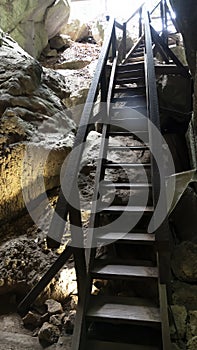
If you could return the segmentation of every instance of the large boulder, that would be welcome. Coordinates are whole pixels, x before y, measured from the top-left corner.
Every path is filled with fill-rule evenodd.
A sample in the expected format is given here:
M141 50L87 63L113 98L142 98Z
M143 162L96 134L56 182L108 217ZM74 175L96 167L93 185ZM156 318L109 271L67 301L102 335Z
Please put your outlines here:
M47 45L49 39L59 33L61 29L67 22L70 12L70 7L67 0L56 0L58 1L50 0L15 0L10 1L4 0L0 2L0 11L1 15L0 22L0 27L11 35L19 44L22 48L34 57L39 57L42 51Z
M0 52L0 70L1 74L0 81L0 126L1 130L0 139L0 154L1 152L0 165L1 176L0 183L1 192L0 207L0 222L8 221L15 217L30 203L48 190L52 189L59 185L59 175L62 164L72 147L75 135L76 126L62 101L68 97L70 92L64 77L48 69L43 69L38 62L26 53L8 36L2 34L2 44Z
M52 7L48 8L48 10L46 14L45 22L45 26L48 36L49 39L53 38L55 35L60 33L62 28L64 27L68 20L70 12L69 4L67 0L60 0L53 2L54 3Z

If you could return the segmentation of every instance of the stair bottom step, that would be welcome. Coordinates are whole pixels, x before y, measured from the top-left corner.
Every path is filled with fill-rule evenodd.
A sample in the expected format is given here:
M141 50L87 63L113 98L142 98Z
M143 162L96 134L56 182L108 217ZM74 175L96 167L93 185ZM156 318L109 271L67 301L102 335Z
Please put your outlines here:
M143 346L149 349L158 349L162 348L162 336L161 329L144 326L135 325L117 324L111 324L104 322L96 322L91 324L88 334L88 340L91 341L102 342L110 344L112 342L115 347L117 343L124 346L128 345L137 346ZM122 350L121 346L119 350Z
M150 346L131 344L117 343L111 342L99 341L93 340L91 340L87 342L87 346L86 349L89 350L158 350L161 348L157 347Z

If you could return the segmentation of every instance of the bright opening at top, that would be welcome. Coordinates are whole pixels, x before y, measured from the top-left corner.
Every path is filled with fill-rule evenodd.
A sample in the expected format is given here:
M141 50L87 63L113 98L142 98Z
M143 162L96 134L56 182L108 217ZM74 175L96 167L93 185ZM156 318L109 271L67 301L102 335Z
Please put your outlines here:
M109 15L118 19L126 20L144 1L142 0L98 0L87 0L77 1L73 0L71 3L71 18L77 18L83 21L87 22L104 15ZM154 4L158 3L158 0L146 0L147 7L153 8Z

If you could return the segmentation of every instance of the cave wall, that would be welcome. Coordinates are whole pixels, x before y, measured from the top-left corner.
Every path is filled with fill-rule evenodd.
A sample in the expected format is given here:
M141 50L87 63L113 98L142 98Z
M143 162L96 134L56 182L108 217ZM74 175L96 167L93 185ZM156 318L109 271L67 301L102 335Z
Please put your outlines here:
M196 34L197 28L197 5L196 0L170 0L174 11L176 14L176 18L178 27L183 36L187 59L190 69L194 78L195 75L196 69L196 60L197 42L197 38Z
M196 36L197 30L197 4L196 0L170 0L172 7L176 14L176 18L178 27L183 37L186 53L187 61L192 75L194 80L194 89L193 102L194 114L192 120L192 127L194 135L193 134L194 140L194 165L197 164L197 156L196 152L197 148L197 58L197 34Z
M38 58L43 50L47 45L49 39L50 39L60 32L61 28L67 23L70 13L70 6L68 0L56 0L58 1L50 0L2 0L0 3L0 28L4 31L9 33L13 39L15 39L22 48L31 55L36 58Z

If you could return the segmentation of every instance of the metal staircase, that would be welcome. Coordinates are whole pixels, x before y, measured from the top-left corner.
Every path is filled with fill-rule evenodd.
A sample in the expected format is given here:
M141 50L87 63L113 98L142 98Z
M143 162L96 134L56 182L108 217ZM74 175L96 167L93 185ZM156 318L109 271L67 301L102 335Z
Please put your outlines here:
M163 140L161 134L156 82L156 73L182 75L186 79L191 79L187 67L184 67L168 47L165 26L165 39L154 30L150 21L150 14L145 9L142 16L143 4L130 19L139 14L139 39L132 49L126 55L124 42L118 52L116 45L116 27L123 29L123 41L126 27L111 19L102 49L95 76L92 83L81 119L75 143L76 152L71 155L64 183L70 183L66 198L61 191L48 236L48 244L53 247L58 245L64 230L64 225L68 215L71 225L71 241L59 260L19 306L20 311L26 310L33 300L62 266L71 254L74 254L78 286L79 299L72 345L72 350L157 350L167 350L171 349L168 314L168 303L170 299L170 262L171 238L168 224L165 188L165 167L163 158ZM101 126L102 134L93 195L88 234L84 234L82 227L79 195L77 187L77 177L87 135L92 125L97 122ZM158 50L165 63L155 65L154 55ZM119 154L120 162L113 162L108 159L111 151ZM94 114L94 106L100 89L100 111ZM162 11L169 9L164 1L159 1L156 7L161 5ZM101 288L99 293L95 294L94 287L98 280ZM125 153L130 155L130 161L124 161ZM143 156L144 162L138 162L138 154ZM115 195L110 199L111 191ZM109 58L110 46L112 54Z

